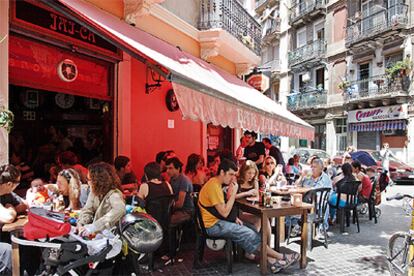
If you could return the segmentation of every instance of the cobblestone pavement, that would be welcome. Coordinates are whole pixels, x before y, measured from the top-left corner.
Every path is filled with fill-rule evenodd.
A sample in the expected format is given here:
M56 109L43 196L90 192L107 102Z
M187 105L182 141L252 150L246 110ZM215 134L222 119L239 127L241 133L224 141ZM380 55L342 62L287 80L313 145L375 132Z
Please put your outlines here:
M413 193L413 186L393 186L388 189L387 193L383 194L383 199L380 208L382 212L377 225L368 220L368 216L360 216L360 224L361 230L358 234L356 226L351 223L350 227L346 228L347 233L341 234L339 230L339 226L334 226L329 229L328 250L322 246L314 247L313 251L308 253L308 265L306 269L302 270L296 265L283 272L278 273L278 275L339 275L343 276L350 275L389 275L387 263L384 256L389 238L393 232L397 231L408 230L411 219L405 215L401 207L401 202L395 201L386 203L385 196L389 196L398 192L407 193ZM224 252L214 252L206 248L203 267L196 270L192 268L192 264L194 253L192 248L194 244L185 244L181 254L184 260L183 262L172 266L164 267L157 265L158 270L151 275L226 275L226 266ZM233 263L233 275L259 275L259 269L255 263L244 261ZM282 243L282 250L294 250L298 252L300 248L298 244L292 243L287 246Z

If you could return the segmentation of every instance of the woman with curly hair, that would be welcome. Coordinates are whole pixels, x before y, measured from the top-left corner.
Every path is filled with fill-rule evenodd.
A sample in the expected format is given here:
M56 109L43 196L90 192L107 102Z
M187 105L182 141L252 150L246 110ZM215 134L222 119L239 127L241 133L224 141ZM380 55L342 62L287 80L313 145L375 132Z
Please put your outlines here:
M114 167L104 162L89 165L89 171L87 179L91 189L91 193L89 195L86 204L80 213L78 223L78 231L80 235L86 236L113 227L125 214L125 204L121 190L121 183Z
M57 180L57 184L58 190L60 195L63 195L64 202L65 207L74 210L80 210L82 206L80 201L81 191L81 182L80 177L77 171L73 169L64 169L58 173Z
M202 156L194 153L188 156L185 172L186 176L189 177L193 185L195 191L200 191L202 186L206 183L208 179L206 171L207 169L205 166L204 160Z

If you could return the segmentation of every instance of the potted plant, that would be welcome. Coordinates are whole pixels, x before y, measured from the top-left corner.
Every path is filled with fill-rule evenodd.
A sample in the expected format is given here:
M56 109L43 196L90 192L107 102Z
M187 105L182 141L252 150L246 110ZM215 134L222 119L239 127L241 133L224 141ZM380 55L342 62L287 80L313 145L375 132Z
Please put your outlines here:
M338 85L338 88L344 91L350 86L350 82L346 80L341 81Z
M396 62L390 67L386 69L386 73L388 78L392 80L396 78L397 77L401 77L407 74L410 69L411 71L411 61L408 59L404 59L404 60Z
M13 127L14 115L11 111L7 109L3 106L4 107L0 107L0 127L3 128L8 132L10 132L11 128Z

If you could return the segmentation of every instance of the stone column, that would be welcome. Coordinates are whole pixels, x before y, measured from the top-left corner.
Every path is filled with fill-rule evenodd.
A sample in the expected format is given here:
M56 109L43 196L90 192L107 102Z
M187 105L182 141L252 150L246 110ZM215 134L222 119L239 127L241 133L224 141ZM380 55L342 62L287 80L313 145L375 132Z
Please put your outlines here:
M9 1L8 0L4 1L0 1L0 106L8 107L8 89L9 85L8 80L8 49L9 21ZM4 164L8 163L8 156L9 148L8 137L8 133L4 129L0 129L0 164Z
M334 121L332 120L327 120L326 125L326 149L327 153L331 156L333 156L336 154L337 144L336 134Z
M407 141L408 139L407 152L408 159L407 161L410 165L414 165L414 117L412 114L411 116L408 120L407 129Z

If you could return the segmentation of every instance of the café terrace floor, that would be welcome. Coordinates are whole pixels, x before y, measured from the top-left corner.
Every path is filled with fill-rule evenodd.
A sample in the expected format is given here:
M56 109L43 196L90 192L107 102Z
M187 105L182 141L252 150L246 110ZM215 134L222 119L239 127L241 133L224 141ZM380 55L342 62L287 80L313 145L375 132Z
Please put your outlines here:
M397 193L412 193L412 186L398 186L389 187L383 195L382 203L380 207L382 213L377 224L368 220L368 215L360 216L361 233L357 233L356 225L351 224L344 234L340 234L338 225L333 226L328 230L329 238L328 250L321 246L315 247L308 255L308 267L302 271L297 264L285 271L280 272L276 275L324 275L329 276L334 275L349 276L365 275L389 275L387 262L385 256L388 239L393 232L408 230L411 218L405 215L401 207L401 201L386 202L385 197ZM198 269L193 269L192 265L194 253L194 243L183 243L183 248L180 255L185 261L172 266L164 267L157 263L154 272L149 275L169 275L227 275L225 256L223 251L215 252L206 248L203 267ZM233 275L260 275L258 265L245 260L233 263ZM287 248L299 252L299 244L292 243L287 246L282 242L281 248L285 250Z

